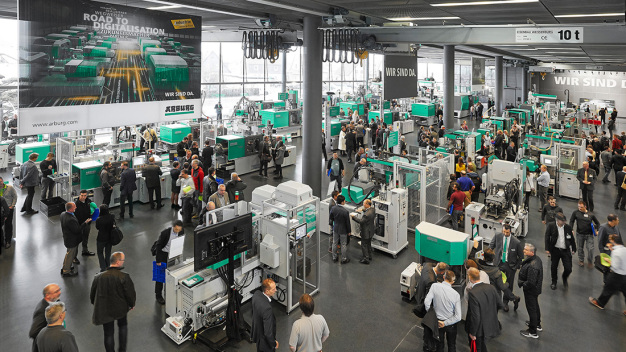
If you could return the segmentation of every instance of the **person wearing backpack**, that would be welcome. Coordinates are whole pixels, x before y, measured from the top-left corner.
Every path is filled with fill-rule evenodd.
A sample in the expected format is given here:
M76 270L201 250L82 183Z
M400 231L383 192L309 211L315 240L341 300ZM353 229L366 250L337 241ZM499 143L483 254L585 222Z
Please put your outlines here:
M111 239L111 233L115 224L114 215L110 213L108 205L104 204L99 206L100 214L96 222L96 229L98 230L97 241L97 252L100 268L100 272L104 272L110 265L110 259L112 246Z
M174 239L184 235L183 222L180 220L175 220L172 225L172 226L162 231L157 240L152 246L156 248L155 255L156 266L160 266L164 263L168 264L169 259L169 254L171 242ZM162 295L163 287L164 286L162 282L155 282L155 293L157 302L163 305L165 301Z

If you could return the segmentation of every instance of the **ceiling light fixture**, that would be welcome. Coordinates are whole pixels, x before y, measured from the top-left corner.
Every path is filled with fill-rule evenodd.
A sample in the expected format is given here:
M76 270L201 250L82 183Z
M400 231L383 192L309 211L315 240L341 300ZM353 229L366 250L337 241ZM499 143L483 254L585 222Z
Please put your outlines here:
M521 3L530 3L539 2L539 0L504 0L500 1L478 1L462 2L444 3L430 4L431 6L436 7L441 7L462 6L469 6L492 5L501 5Z
M580 14L560 15L556 15L553 17L558 18L568 18L589 17L614 17L625 16L624 12L620 13L610 13L590 14Z
M264 5L266 5L280 8L297 12L305 13L320 16L328 16L331 14L328 12L322 12L289 5L266 0L246 0L246 1Z
M214 9L196 6L177 3L169 1L155 0L142 0L144 1L163 5L176 6L203 11L217 13L234 16L239 17L255 19L259 16L254 16L248 15L227 11L218 10Z
M177 5L167 5L165 6L149 7L146 9L151 10L166 10L171 9L180 8L183 6Z
M448 17L424 17L418 18L408 17L388 18L388 20L395 21L410 21L431 20L445 20L460 19L460 17L452 16Z

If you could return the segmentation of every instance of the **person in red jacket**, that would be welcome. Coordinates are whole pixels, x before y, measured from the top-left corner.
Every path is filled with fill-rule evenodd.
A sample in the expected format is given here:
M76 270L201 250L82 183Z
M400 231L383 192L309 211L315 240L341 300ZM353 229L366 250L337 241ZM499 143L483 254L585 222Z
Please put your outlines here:
M623 145L622 141L619 138L618 134L614 134L613 137L612 145L612 149L615 150L622 149Z
M199 214L202 209L202 200L199 199L199 196L202 195L203 189L203 184L204 174L203 169L199 167L199 162L197 159L192 161L192 170L191 175L194 182L195 187L194 198L194 214L192 218L197 218Z

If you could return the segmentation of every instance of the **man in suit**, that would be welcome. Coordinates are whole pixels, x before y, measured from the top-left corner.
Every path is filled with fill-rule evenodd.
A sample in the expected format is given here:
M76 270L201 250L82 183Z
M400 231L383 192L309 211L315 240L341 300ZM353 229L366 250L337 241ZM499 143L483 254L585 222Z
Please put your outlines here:
M446 263L441 262L436 264L432 263L426 263L422 268L421 275L417 286L416 299L417 305L412 311L419 317L426 313L425 306L425 300L430 288L434 283L443 281L443 276L449 266ZM422 325L424 327L423 336L423 349L425 352L436 350L437 342L434 338L433 332L429 327Z
M59 301L61 294L61 290L58 284L52 283L45 286L43 290L43 298L37 305L33 313L32 323L29 332L29 337L33 339L32 350L34 352L38 351L37 347L36 340L38 334L43 328L47 326L45 315L45 309L52 303Z
M115 178L113 174L113 167L110 161L105 161L102 169L100 173L100 177L101 181L103 196L104 196L103 200L103 204L108 206L110 202L113 191L113 186L115 183Z
M259 147L259 153L260 165L259 176L266 178L268 177L267 172L268 174L268 165L271 158L271 146L269 136L265 136Z
M252 340L257 344L257 352L273 352L280 346L276 338L276 320L271 307L271 298L276 292L276 285L274 281L268 278L262 281L261 290L255 292L252 298L252 317L251 334Z
M337 203L330 212L329 218L333 225L333 242L332 246L333 250L333 262L338 262L339 251L341 251L341 264L347 264L350 260L347 256L347 241L348 237L351 233L351 227L349 211L344 207L345 203L345 198L342 194L337 197ZM341 243L341 249L337 248L339 243Z
M508 146L506 152L506 160L511 162L515 162L517 155L517 151L515 146L515 142L511 141Z
M546 226L545 239L546 252L550 255L551 261L551 276L552 282L550 288L555 291L557 287L557 273L559 261L562 261L564 269L562 276L564 288L568 288L568 284L567 280L572 271L572 256L576 251L576 244L571 225L566 223L566 216L562 213L557 213L555 218L556 222L550 223Z
M210 196L208 200L212 202L216 205L216 208L220 208L229 205L231 202L230 198L227 192L226 191L226 186L223 184L219 184L218 188L217 192L216 192Z
M60 218L63 236L64 244L67 249L61 272L62 276L66 277L78 275L74 269L73 264L81 264L76 257L78 252L78 245L82 242L84 229L92 221L91 216L81 224L78 220L74 213L76 209L76 204L72 202L68 202L65 206L66 211L61 214Z
M26 188L27 192L27 196L23 204L21 211L29 215L39 213L35 210L32 207L33 198L35 193L35 188L40 182L39 171L35 163L40 155L36 153L29 154L29 160L23 164L20 168L20 180L19 185L21 189Z
M477 352L487 352L486 339L497 337L501 331L497 315L498 309L503 308L502 302L494 286L480 282L480 273L478 269L474 268L470 268L467 273L470 281L473 285L472 289L468 292L468 309L465 327L471 341L475 341Z
M614 205L614 209L626 210L626 190L622 188L622 184L623 184L626 177L626 166L624 166L621 171L616 173L617 195Z
M519 287L523 288L526 307L529 315L528 329L520 331L522 336L534 338L538 338L537 331L542 331L540 309L538 301L538 296L542 293L543 271L543 267L541 259L536 254L536 249L534 245L526 243L524 250L524 254L526 258L522 263L518 283Z
M523 252L523 247L518 239L511 235L511 226L508 224L504 224L501 233L496 234L490 243L489 247L493 249L495 254L494 263L506 276L506 283L511 291L513 293L513 287L516 272L520 267L524 257ZM503 302L505 311L508 311L508 300L505 298Z
M588 206L589 211L593 212L594 208L593 197L594 185L596 181L597 177L596 171L589 168L589 164L586 160L583 164L583 168L579 169L577 173L577 178L580 183L580 189L582 193L582 199Z
M74 337L72 333L65 329L66 308L64 303L60 302L56 302L49 305L45 311L47 326L40 331L37 337L37 346L39 352L78 352L79 350Z
M181 236L184 236L183 222L180 220L175 220L171 226L161 232L156 244L156 256L155 260L157 266L161 266L162 262L168 264L168 261L174 258L169 258L169 253L172 240ZM162 295L163 286L163 282L155 282L155 293L157 302L161 304L165 304L165 301Z
M374 234L374 229L375 211L372 206L372 202L369 198L363 201L363 213L361 217L353 216L351 217L355 222L359 223L360 227L361 247L363 256L359 262L363 264L369 264L372 259L372 251L371 244L372 238Z
M155 209L154 201L156 200L156 208L158 209L162 208L161 197L161 184L160 177L162 174L161 168L155 164L155 160L154 157L149 157L149 164L145 166L142 172L142 175L145 179L145 181L148 192L150 207L151 209Z
M208 174L208 170L212 167L212 158L214 153L214 149L210 145L210 141L206 139L205 144L205 145L202 151L202 159L205 176L206 175Z
M348 157L348 162L351 163L352 161L352 155L353 155L355 151L357 146L356 133L354 130L350 129L347 131L346 138L346 146Z
M134 169L130 169L127 161L124 161L121 166L122 171L121 175L120 190L120 219L124 220L125 206L126 200L128 200L129 210L129 214L130 218L134 218L133 209L133 192L137 189L136 184L136 174Z
M75 204L76 204L76 209L74 214L79 223L83 223L89 218L91 218L91 208L92 200L88 196L88 190L81 190L78 199ZM89 222L86 225L82 227L83 232L82 237L82 256L94 256L96 253L88 251L88 243L91 226Z

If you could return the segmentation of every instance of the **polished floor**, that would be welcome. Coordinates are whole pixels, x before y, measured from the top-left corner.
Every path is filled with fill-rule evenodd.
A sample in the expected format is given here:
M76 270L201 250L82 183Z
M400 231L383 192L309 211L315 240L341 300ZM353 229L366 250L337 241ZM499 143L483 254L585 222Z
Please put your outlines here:
M396 259L376 251L372 265L358 264L360 249L355 240L350 244L349 256L354 260L346 265L334 264L327 253L322 253L321 272L321 292L315 297L317 313L322 314L328 322L331 334L324 346L324 351L416 351L422 348L422 332L419 320L411 312L412 305L402 301L399 290L400 273L412 262L418 260L413 235L409 232L409 245ZM89 290L93 276L99 271L97 257L79 257L78 277L62 278L59 273L65 251L58 216L48 219L42 215L24 216L17 214L17 235L12 248L0 254L0 340L5 351L29 351L31 343L28 334L33 309L40 299L43 286L51 282L58 282L63 290L61 298L67 305L67 327L75 335L80 351L104 351L102 328L91 323L92 307L89 301ZM549 261L543 250L543 229L537 209L539 201L531 199L530 233L525 240L538 246L544 265L544 290L540 298L543 330L538 340L521 337L518 331L525 328L524 321L528 319L523 300L517 312L498 313L503 329L502 335L487 343L491 351L624 351L626 347L626 319L621 312L626 308L623 296L614 296L603 312L587 303L587 296L598 296L602 288L601 275L595 269L578 267L575 262L568 291L560 286L555 292L549 289ZM124 241L114 249L126 252L125 270L133 277L138 297L136 308L129 313L129 351L210 351L206 346L186 343L179 347L160 331L165 319L164 308L155 302L152 283L150 246L163 228L168 227L177 214L168 208L152 212L148 206L135 203L135 219L127 219L120 223L125 235ZM274 304L280 350L286 352L291 325L301 314L297 311L287 316L282 305ZM603 223L608 213L613 211L612 205L616 190L613 185L598 184L595 191L596 213ZM245 195L249 197L254 187L268 183L277 185L274 179L263 180L252 174L241 177L248 185ZM227 351L255 351L255 345L243 341L227 346ZM285 179L301 180L301 170L295 166L284 168ZM460 325L457 341L459 351L469 351L467 339ZM563 198L558 200L568 216L575 208L575 201ZM186 236L185 257L192 256L192 236ZM93 227L90 239L90 249L95 250L96 231ZM247 303L242 309L249 321L250 307ZM406 137L410 145L416 138L413 133ZM301 139L297 139L298 157L300 162ZM19 208L26 193L19 191ZM620 227L626 234L626 213L625 219ZM9 176L6 169L2 176ZM522 294L516 287L515 294ZM328 186L325 180L322 190Z

